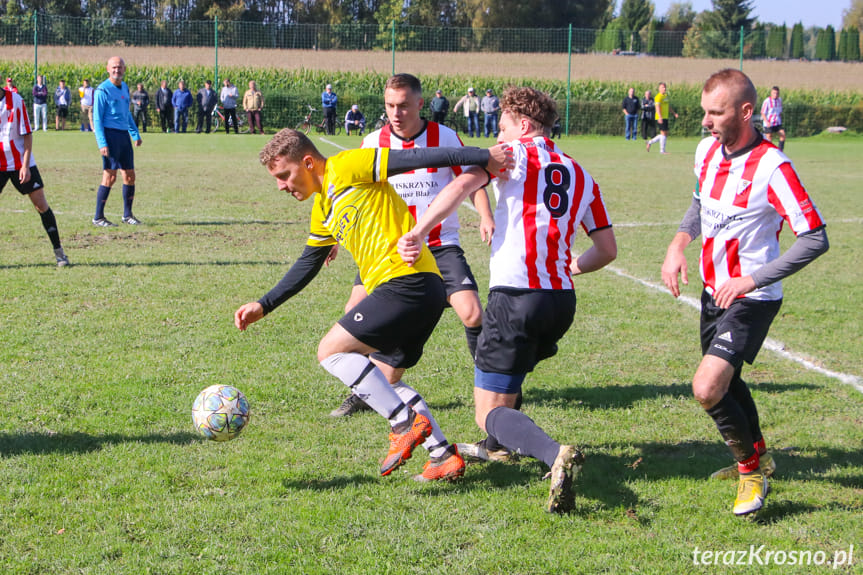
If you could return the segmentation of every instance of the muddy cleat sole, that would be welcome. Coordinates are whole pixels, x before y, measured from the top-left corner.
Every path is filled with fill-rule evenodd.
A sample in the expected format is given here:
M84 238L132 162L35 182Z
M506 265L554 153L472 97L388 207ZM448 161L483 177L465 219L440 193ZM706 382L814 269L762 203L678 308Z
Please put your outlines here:
M490 451L485 447L485 439L475 443L460 443L456 444L459 452L467 464L480 463L491 461L504 462L514 462L518 460L518 455L506 449L496 450Z
M565 513L571 511L574 507L574 498L573 485L574 479L581 471L584 461L584 455L574 447L569 445L562 445L552 467L550 474L551 484L546 509L550 513Z
M737 494L733 508L733 513L738 516L747 515L758 511L763 507L764 501L769 492L769 484L767 479L760 468L752 473L740 475Z
M770 452L769 451L760 456L760 466L764 475L769 478L772 477L776 470L777 465ZM737 464L736 463L730 466L725 467L711 474L710 478L723 480L730 479L739 479L739 473Z
M390 446L388 453L381 466L381 475L386 476L406 462L411 457L413 449L424 442L431 433L432 427L429 419L421 414L414 414L404 433L398 433L395 429L389 434Z
M328 414L332 417L346 417L361 411L370 411L371 409L358 395L350 394L342 403L339 407L333 410Z
M424 466L422 474L414 476L414 480L421 482L428 482L441 480L452 481L460 478L464 475L465 469L465 462L456 446L450 446L445 454L438 458L431 458Z
M104 218L93 219L92 224L97 227L115 227L118 225L112 222Z

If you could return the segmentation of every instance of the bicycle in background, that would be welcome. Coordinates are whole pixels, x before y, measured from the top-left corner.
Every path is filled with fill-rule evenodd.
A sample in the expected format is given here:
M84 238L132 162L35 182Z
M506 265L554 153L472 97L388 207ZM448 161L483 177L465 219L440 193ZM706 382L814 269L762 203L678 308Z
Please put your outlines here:
M307 104L308 113L300 123L298 123L295 129L308 135L311 131L313 126L317 134L323 134L327 133L326 117L325 117L318 123L313 122L312 117L318 110ZM337 118L334 128L334 135L341 135L342 127Z
M212 134L218 132L220 126L224 126L226 119L223 108L220 104L214 108L211 115ZM241 114L237 114L237 124L238 132L244 134L248 133L249 129L247 124L247 120L245 116ZM229 128L233 128L233 126L229 126Z

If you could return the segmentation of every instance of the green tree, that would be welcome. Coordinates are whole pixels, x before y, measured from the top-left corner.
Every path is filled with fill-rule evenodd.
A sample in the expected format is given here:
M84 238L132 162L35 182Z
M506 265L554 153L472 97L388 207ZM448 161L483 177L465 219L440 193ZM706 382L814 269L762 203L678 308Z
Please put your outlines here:
M851 0L849 8L843 12L843 28L847 28L849 29L853 27L859 31L863 26L863 0Z
M848 37L847 30L843 28L840 32L837 50L836 51L836 59L843 61L847 61L847 43Z
M856 26L852 26L847 29L847 32L846 61L856 62L861 60L860 39L859 30Z
M612 0L536 0L529 2L522 0L463 0L457 4L456 18L465 21L474 28L556 28L569 23L575 28L597 29L604 26L607 13L613 6Z
M709 57L735 57L739 51L739 36L741 28L745 34L750 32L755 19L750 16L752 9L752 0L713 0L713 10L703 14L702 23L702 29L705 33L701 37L700 49L701 55Z
M648 0L624 0L621 9L619 19L627 36L628 49L634 51L641 51L641 40L639 32L652 21L654 9L653 4Z
M596 52L610 53L616 50L624 49L625 45L625 41L623 24L619 18L612 21L606 28L598 32L594 48Z
M787 31L785 24L781 26L773 25L769 28L766 44L766 55L770 58L780 59L785 58Z
M767 29L765 24L761 23L756 23L745 44L745 55L749 58L759 59L766 57L766 47Z
M790 46L790 59L801 59L804 55L804 31L802 22L799 22L793 26L791 35Z
M831 25L828 25L827 28L818 32L817 36L815 52L815 60L831 61L836 59L836 44L835 31Z

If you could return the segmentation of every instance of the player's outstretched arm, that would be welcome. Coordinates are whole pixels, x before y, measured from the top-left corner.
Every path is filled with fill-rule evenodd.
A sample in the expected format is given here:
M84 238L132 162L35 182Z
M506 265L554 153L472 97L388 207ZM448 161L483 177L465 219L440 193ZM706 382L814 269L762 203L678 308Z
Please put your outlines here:
M612 227L607 227L593 232L589 236L593 244L589 249L579 256L575 258L570 267L572 275L578 275L596 271L604 267L616 259L617 253L616 239Z

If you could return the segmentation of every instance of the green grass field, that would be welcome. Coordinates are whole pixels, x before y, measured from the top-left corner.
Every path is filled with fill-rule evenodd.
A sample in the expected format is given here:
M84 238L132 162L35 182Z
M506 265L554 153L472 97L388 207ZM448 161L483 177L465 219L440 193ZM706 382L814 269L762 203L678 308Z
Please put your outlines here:
M755 520L742 520L729 513L737 485L706 478L731 460L710 419L691 397L689 380L699 359L696 310L656 289L665 248L690 200L692 155L697 141L671 137L667 157L618 138L573 138L562 144L600 183L615 223L620 255L613 268L577 278L578 314L556 357L541 364L526 382L524 410L557 439L583 446L588 460L577 484L577 511L567 516L549 516L541 510L547 494L544 466L534 461L470 467L460 483L421 485L410 479L426 460L423 450L390 478L378 477L378 461L386 449L388 428L381 418L367 413L342 421L326 416L346 393L315 361L316 343L340 315L356 270L345 252L302 293L243 334L232 325L233 310L269 290L303 249L310 206L279 192L256 158L266 139L260 136L148 134L136 154L138 176L136 214L147 225L103 230L90 225L101 167L91 134L35 134L35 154L73 267L59 271L35 211L10 185L0 197L0 379L8 410L0 419L0 562L5 574L413 573L813 573L833 571L835 556L841 573L863 573L863 386L860 267L863 256L863 138L844 136L791 140L786 149L827 221L832 250L785 283L786 301L770 332L788 351L826 369L857 377L856 387L764 350L744 374L760 407L764 432L780 466L765 508ZM482 438L472 419L472 370L459 321L446 311L422 361L405 379L423 393L452 441L475 441ZM239 439L222 445L203 441L192 430L190 408L198 390L215 383L235 384L247 394L253 409L250 426ZM487 255L472 211L462 208L463 244L482 287L487 285ZM694 566L694 552L747 550L765 545L749 566ZM119 222L122 203L119 185L108 202L106 216ZM697 252L691 248L689 297L698 297ZM341 136L335 143L352 148L360 141ZM826 565L797 565L806 555ZM325 155L337 149L319 141Z

